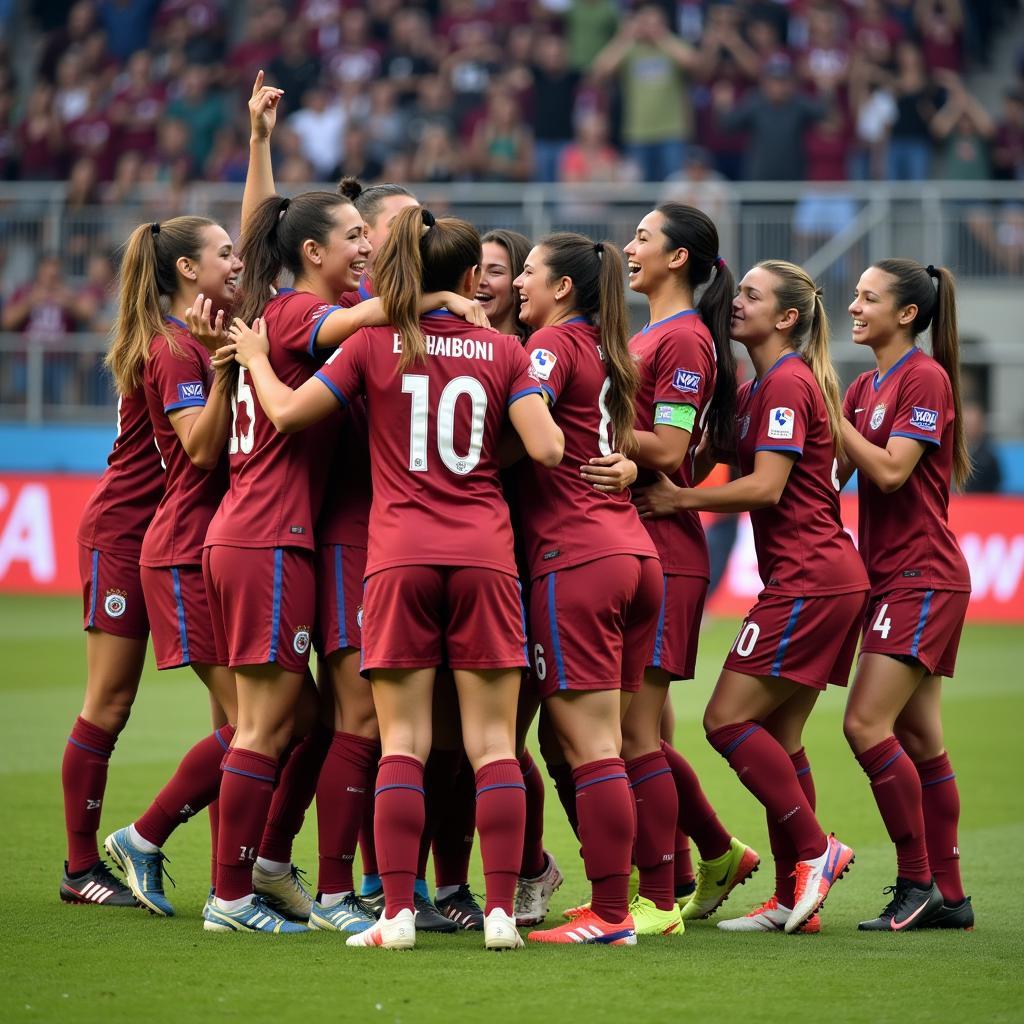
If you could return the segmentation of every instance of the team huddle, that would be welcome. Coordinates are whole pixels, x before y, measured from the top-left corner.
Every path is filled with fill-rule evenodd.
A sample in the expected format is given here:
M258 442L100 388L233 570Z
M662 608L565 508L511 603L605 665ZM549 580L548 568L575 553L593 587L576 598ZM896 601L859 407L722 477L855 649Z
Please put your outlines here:
M841 398L821 291L798 265L771 258L734 280L707 215L675 201L649 211L625 247L563 232L537 240L432 214L403 186L342 184L286 199L275 194L269 145L281 94L258 77L250 104L253 133L238 252L222 225L191 215L137 227L126 243L120 277L120 309L107 360L118 394L118 438L78 530L88 662L86 697L65 749L62 771L68 851L60 897L68 902L175 912L164 891L164 848L175 829L206 807L211 822L211 889L202 914L207 931L342 932L349 946L412 949L418 931L478 930L493 951L541 943L635 945L638 936L682 934L687 921L712 917L761 861L717 816L688 760L672 746L671 681L693 678L710 562L699 513L750 513L763 589L742 623L703 717L707 738L764 808L776 878L771 895L747 914L717 921L721 931L819 932L826 895L854 863L854 851L819 822L802 728L827 685L847 686L860 645L843 727L896 850L897 877L886 906L860 929L973 928L974 914L959 875L957 783L941 736L941 677L952 676L971 587L966 564L946 521L950 490L970 474L960 412L955 287L949 271L901 259L880 260L862 272L849 308L853 336L875 359ZM215 731L192 747L147 809L103 842L123 881L99 857L98 832L109 759L130 712L150 639L159 670L191 666L208 689ZM545 785L526 743L535 720L541 756L578 843L592 898L541 929L564 875L543 843ZM292 861L292 842L316 799L319 869L314 899ZM840 520L839 491L857 471L859 551ZM469 861L477 835L487 890L482 908L469 889ZM649 302L649 323L630 338L626 287ZM733 341L746 349L755 377L738 385ZM726 483L700 486L719 462L734 467ZM432 853L436 886L432 900L425 878ZM932 356L916 343L929 330Z

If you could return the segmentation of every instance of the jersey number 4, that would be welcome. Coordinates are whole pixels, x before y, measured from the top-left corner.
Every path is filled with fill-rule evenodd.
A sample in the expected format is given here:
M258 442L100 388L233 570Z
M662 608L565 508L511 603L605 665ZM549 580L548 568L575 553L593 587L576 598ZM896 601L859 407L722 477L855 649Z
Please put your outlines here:
M240 451L244 454L249 454L253 450L255 421L254 416L255 405L252 389L246 381L246 369L239 367L236 390L231 399L232 414L231 429L229 444L229 455L234 455ZM247 416L247 424L244 432L239 436L238 429L238 412L240 406L244 406Z
M476 467L481 457L487 401L487 396L482 384L475 378L467 376L453 378L442 390L437 408L437 448L442 461L449 470L458 475L466 475ZM416 374L402 374L402 392L411 395L410 440L408 469L413 472L428 472L428 439L430 384L428 376ZM467 395L471 403L471 420L469 448L463 456L454 449L455 415L458 399Z

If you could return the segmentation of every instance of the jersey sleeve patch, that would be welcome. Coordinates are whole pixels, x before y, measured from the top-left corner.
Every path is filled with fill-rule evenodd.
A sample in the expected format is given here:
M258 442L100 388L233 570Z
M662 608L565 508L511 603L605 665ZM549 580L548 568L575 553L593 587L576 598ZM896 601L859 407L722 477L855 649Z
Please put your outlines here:
M185 402L193 400L205 401L206 398L204 385L202 381L193 381L191 382L179 382L177 385L177 397L179 402Z
M700 372L688 370L681 368L676 368L673 375L672 386L678 391L685 394L697 394L700 389L703 377Z
M930 408L919 406L912 406L912 413L908 422L908 427L915 430L923 431L929 433L936 433L938 424L938 411Z
M793 409L786 407L777 407L770 410L767 434L768 439L787 440L794 438L795 413Z
M654 425L666 425L692 432L696 416L696 411L693 406L674 403L657 403L655 410Z
M537 348L530 353L530 366L529 375L539 381L544 381L549 379L557 362L557 358L549 349Z

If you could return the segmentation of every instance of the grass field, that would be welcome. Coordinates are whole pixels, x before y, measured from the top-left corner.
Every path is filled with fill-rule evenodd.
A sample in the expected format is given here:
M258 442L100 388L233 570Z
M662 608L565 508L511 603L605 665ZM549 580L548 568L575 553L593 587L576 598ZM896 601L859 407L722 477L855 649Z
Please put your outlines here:
M0 1021L198 1022L331 1020L384 1022L512 1021L765 1021L819 1019L835 1022L1024 1021L1024 900L1015 858L1024 847L1024 773L1019 736L1024 713L1022 630L969 625L960 652L959 679L946 687L946 727L963 803L960 843L966 888L973 898L979 924L974 932L873 935L856 932L856 921L879 911L895 872L894 859L864 778L841 737L842 692L829 692L820 702L805 735L817 783L820 820L855 848L858 862L828 901L821 936L726 935L706 921L690 926L684 936L640 941L638 948L534 948L506 957L485 956L479 935L425 937L408 956L346 949L338 935L318 933L288 939L203 933L200 916L208 881L208 830L204 816L179 831L168 844L178 917L158 920L140 911L64 906L56 899L64 848L59 770L62 747L81 700L84 646L74 599L0 598L0 650L2 654L0 760L4 828L0 834ZM133 716L113 758L100 836L138 815L187 747L206 728L207 704L199 683L186 671L157 674L149 665ZM734 622L712 624L704 633L698 681L673 689L679 720L677 744L690 755L726 825L765 855L762 871L726 905L738 913L770 893L772 877L765 826L758 806L702 737L700 713L734 632ZM558 909L586 897L582 865L553 791L549 791L547 841L568 876L555 902ZM315 830L311 813L296 846L296 861L315 874Z

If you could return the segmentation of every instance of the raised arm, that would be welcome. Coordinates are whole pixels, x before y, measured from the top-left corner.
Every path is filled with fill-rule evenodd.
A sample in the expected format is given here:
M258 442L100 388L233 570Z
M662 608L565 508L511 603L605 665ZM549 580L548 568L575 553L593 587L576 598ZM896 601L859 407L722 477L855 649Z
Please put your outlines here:
M263 85L264 73L261 68L257 73L251 96L248 103L251 126L249 161L242 202L241 225L243 234L250 218L260 202L275 194L275 189L270 144L270 138L276 123L278 106L283 93L280 89Z

